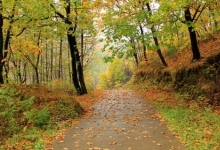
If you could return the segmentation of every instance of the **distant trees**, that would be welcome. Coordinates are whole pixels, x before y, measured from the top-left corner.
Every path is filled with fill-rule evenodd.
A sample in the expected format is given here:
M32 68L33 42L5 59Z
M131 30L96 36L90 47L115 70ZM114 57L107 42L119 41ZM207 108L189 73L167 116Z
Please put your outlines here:
M130 61L127 61L120 59L117 58L113 60L113 61L109 66L105 72L100 75L100 79L98 84L97 87L97 88L106 89L111 89L119 86L124 84L129 81L132 75L133 70L133 66Z

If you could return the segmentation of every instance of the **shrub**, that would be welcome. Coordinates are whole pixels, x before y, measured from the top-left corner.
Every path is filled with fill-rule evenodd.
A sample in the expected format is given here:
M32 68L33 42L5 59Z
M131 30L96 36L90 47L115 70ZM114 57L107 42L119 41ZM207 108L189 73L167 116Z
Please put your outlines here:
M39 127L42 129L44 126L48 125L49 121L50 114L48 110L45 108L40 110L34 109L33 109L27 113L27 119L30 120L28 121L34 125L34 126Z

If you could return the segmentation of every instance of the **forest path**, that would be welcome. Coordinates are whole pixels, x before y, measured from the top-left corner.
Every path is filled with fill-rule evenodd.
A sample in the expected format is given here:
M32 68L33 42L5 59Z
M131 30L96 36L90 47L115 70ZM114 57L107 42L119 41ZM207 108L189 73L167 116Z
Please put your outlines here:
M75 126L66 132L64 139L59 139L53 142L53 144L49 146L49 150L178 150L185 150L184 146L180 143L178 138L176 138L166 126L166 124L161 120L159 118L155 110L141 97L131 91L125 90L108 90L105 95L99 102L94 105L94 109L92 115L80 122Z

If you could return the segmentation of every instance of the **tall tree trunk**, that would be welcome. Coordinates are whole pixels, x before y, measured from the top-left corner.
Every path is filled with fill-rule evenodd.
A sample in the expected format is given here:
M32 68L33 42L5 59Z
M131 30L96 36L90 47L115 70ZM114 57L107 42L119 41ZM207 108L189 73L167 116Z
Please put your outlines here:
M134 51L134 54L133 54L137 67L139 64L139 62L137 53L135 47L134 43L135 45L135 43L133 38L130 38L130 42Z
M87 93L87 92L84 81L82 66L80 60L79 52L77 47L76 36L74 35L76 31L77 27L77 18L78 16L75 17L74 27L70 27L67 32L70 49L70 52L72 60L72 69L73 73L72 75L75 88L78 94L82 95L83 94ZM67 0L66 13L67 19L66 17L65 23L71 26L72 26L72 22L70 21L71 19L69 18L71 10L70 7L70 0ZM74 10L77 15L77 9L74 9Z
M62 60L63 46L63 41L61 37L60 39L60 45L59 58L59 63L58 76L59 79L63 79L62 65Z
M157 53L163 65L163 66L167 67L168 66L162 54L158 40L158 39L155 35L156 30L153 24L151 27L151 30L153 37L154 42L157 48ZM146 4L148 10L151 16L152 13L149 3Z
M197 60L201 58L200 53L198 46L196 35L195 29L194 29L193 25L193 21L191 15L190 10L187 6L185 9L185 20L188 27L188 29L190 36L191 47L193 56L193 60Z
M140 23L139 27L141 32L142 38L143 49L144 59L147 60L146 52L146 48L147 50L144 40L143 36L144 38L144 31L142 25Z
M70 52L69 50L67 54L68 58L68 63L69 61L68 66L68 76L67 80L70 81L72 81L72 77L71 68L71 62L70 64L71 60Z
M46 64L45 68L46 82L50 81L49 80L49 76L47 75L49 75L48 64L48 40L46 37L46 42L45 49L46 53L45 51L45 66Z
M36 68L35 66L36 80L37 84L41 83L40 82L39 75L39 67L41 52L40 48L39 51L37 55L36 66L35 64ZM37 46L40 47L41 34L41 30L40 30L38 35L37 42Z
M34 67L35 77L36 79L35 80L38 85L40 83L39 78L39 74L38 67Z
M4 84L3 71L3 60L4 62L3 57L3 44L4 46L3 41L3 22L2 7L2 0L0 0L0 84Z
M86 95L87 91L84 78L83 62L84 58L84 47L83 49L84 45L84 35L82 30L81 37L81 60L79 57L80 60L78 61L80 61L78 65L79 77L80 82L82 89L84 95L85 93Z
M70 53L71 59L72 73L72 77L73 83L77 93L80 95L84 94L83 93L81 87L79 83L77 72L77 68L76 63L77 63L75 55L76 44L74 39L76 38L71 34L71 30L72 32L73 30L72 26L70 29L69 27L69 32L67 33L68 43L69 41Z
M53 79L53 65L54 67L53 63L54 55L53 57L54 49L53 38L51 42L51 46L50 55L51 53L50 58L50 81L54 80Z
M72 9L76 15L75 18L70 18L71 16L71 7L70 0L65 0L66 4L67 4L65 8L66 14L64 17L59 11L58 12L52 4L51 7L54 8L56 14L65 21L65 24L69 26L68 30L67 31L67 35L70 51L71 60L72 74L72 80L77 93L81 95L86 93L87 91L84 89L85 87L82 88L84 79L82 71L82 66L80 62L80 58L78 49L77 48L76 35L75 35L77 27L78 17L77 7L77 3L75 1L75 8ZM73 20L74 19L73 23L71 20Z
M4 43L3 34L3 24L4 20L2 19L4 19L2 13L2 6L3 8L2 0L0 0L0 84L4 84L3 69L5 62L5 60L8 54L8 51L6 51L8 48L10 39L11 29L11 25L13 22L14 15L15 9L15 4L17 0L15 0L12 10L11 15L9 15L10 23L9 21L9 26L7 30L6 35L5 41Z

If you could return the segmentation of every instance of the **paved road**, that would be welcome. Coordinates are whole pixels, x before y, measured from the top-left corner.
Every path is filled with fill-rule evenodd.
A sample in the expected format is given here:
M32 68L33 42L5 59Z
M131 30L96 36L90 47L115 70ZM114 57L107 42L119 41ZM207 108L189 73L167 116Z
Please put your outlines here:
M183 145L179 141L167 128L165 124L156 117L155 118L156 114L153 108L142 98L131 91L121 90L114 90L110 91L106 91L106 96L95 105L92 117L87 118L68 131L64 139L55 140L53 144L49 146L49 149L54 150L185 150Z

